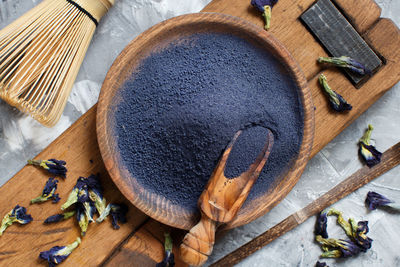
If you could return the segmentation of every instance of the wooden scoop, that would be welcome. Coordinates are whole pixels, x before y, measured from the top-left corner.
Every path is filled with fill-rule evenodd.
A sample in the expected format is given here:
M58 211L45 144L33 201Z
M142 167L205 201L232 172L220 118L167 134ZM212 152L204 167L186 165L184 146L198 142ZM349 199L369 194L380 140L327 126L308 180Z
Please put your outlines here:
M180 251L181 257L187 264L197 266L204 264L212 252L215 238L215 232L217 227L217 223L227 223L233 219L245 201L253 185L259 176L268 158L272 148L274 139L272 132L268 129L265 129L267 140L262 150L255 160L246 171L239 176L234 178L227 178L224 174L226 164L230 153L235 143L242 132L241 130L237 132L227 147L213 172L209 181L198 202L201 212L201 220L186 234L180 247Z

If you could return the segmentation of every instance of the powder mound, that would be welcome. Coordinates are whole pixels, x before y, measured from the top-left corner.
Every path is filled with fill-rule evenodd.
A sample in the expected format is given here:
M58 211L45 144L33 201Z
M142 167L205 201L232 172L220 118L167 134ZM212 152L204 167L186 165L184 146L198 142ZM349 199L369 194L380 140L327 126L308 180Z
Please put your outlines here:
M250 127L243 129L241 134L237 139L233 146L226 163L224 173L225 177L230 178L236 178L249 169L250 165L254 163L258 156L261 152L267 142L268 131L267 128L262 127L254 125Z
M291 159L297 155L302 140L303 114L296 85L283 66L267 51L236 36L219 33L212 34L200 33L172 43L160 51L154 52L142 61L140 65L120 90L118 98L123 99L118 105L114 106L115 126L114 130L124 166L128 169L147 190L162 195L176 204L182 205L191 210L196 211L197 201L218 161L221 154L236 132L251 125L256 125L270 129L274 135L274 146L264 169L249 195L250 199L266 191L275 178L283 172ZM251 155L259 153L260 149L254 152L254 146L241 145L235 153L237 157L229 160L229 175L233 176L242 171L244 165L251 161Z

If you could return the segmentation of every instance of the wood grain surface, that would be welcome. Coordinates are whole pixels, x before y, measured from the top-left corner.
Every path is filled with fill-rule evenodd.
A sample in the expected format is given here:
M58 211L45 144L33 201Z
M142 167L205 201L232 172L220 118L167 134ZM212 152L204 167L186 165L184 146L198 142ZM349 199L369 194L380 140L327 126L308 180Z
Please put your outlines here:
M326 100L316 81L316 75L324 70L316 63L316 57L326 55L324 50L298 20L299 15L312 4L312 0L282 0L272 9L271 33L285 45L299 63L308 80L316 108L315 113L316 123L314 144L312 151L312 157L352 122L400 79L400 33L391 20L379 19L380 10L373 0L335 0L336 3L351 20L354 27L363 33L363 37L378 54L384 58L384 66L365 84L357 91L342 73L333 69L324 72L327 76L332 87L343 95L353 106L353 110L345 115L331 113L328 109ZM65 245L75 240L79 233L78 226L70 220L51 226L43 226L42 221L48 216L59 211L59 204L47 203L29 206L29 200L39 195L48 177L45 173L31 166L26 166L4 185L0 189L0 212L1 216L8 212L17 204L27 206L29 212L35 220L29 225L21 226L11 225L0 239L0 266L45 266L37 259L40 251L46 250L55 245ZM143 262L151 264L161 259L163 254L162 233L166 230L172 230L175 246L183 237L183 233L161 225L146 216L130 205L129 222L116 231L109 225L108 220L99 225L91 224L79 248L75 250L67 260L65 265L80 265L96 266L100 265L115 266L128 265L141 267ZM96 107L93 107L41 153L36 158L58 157L67 160L69 171L66 181L60 181L58 190L63 201L73 186L77 177L100 171L108 200L126 202L107 176L98 151L95 130ZM263 18L249 6L249 1L214 0L203 10L207 12L219 12L242 17L259 26L263 26ZM180 261L177 266L183 266ZM360 9L360 1L363 3Z

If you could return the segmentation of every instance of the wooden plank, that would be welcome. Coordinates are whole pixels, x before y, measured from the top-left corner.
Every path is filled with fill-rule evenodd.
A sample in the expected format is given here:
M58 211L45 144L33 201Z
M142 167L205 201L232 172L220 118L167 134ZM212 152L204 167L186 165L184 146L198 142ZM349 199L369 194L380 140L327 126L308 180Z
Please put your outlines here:
M125 245L118 249L117 253L116 253L101 266L135 266L139 267L144 266L155 266L158 262L162 261L164 254L164 247L162 243L159 239L155 238L152 234L145 230L146 229L141 228L138 232L133 235Z
M65 245L71 243L81 234L75 218L55 224L44 225L43 221L49 216L60 212L60 206L64 202L79 176L87 176L93 173L100 173L106 199L111 202L125 202L130 206L127 223L121 226L120 230L113 230L108 219L100 224L90 223L86 236L82 238L82 242L76 253L72 253L68 260L68 264L80 266L87 265L91 266L100 264L122 240L144 221L147 217L127 202L114 185L105 170L97 145L95 130L95 107L88 112L84 115L36 158L41 159L55 158L66 160L68 169L67 178L63 181L61 177L57 191L60 195L61 199L58 204L53 204L49 201L41 204L29 205L30 200L40 194L49 176L45 171L32 166L27 166L0 188L0 216L6 215L16 204L25 206L34 219L31 223L23 226L15 225L10 226L0 238L0 265L5 266L43 266L43 262L38 260L39 252L47 250L56 245Z
M327 76L329 84L351 104L353 105L353 109L348 113L339 114L331 111L326 98L322 92L318 80L318 76L311 80L309 83L316 109L315 120L315 136L313 148L311 156L313 156L364 112L387 91L400 80L400 31L392 21L387 19L381 19L371 30L366 33L365 38L381 55L387 59L386 62L374 76L363 85L362 89L358 90L354 89L350 81L343 76L339 70L331 69L322 72Z
M381 14L381 8L374 1L368 0L333 0L338 7L344 14L346 17L355 28L361 34L365 33L379 18Z
M373 78L364 85L362 90L356 90L340 72L331 69L327 74L332 86L344 95L357 108L346 115L336 115L337 119L334 123L324 119L328 111L325 97L321 92L314 77L321 69L315 62L315 57L324 55L324 51L297 18L314 2L310 0L294 1L282 0L273 8L272 32L287 46L310 79L314 102L317 107L316 114L316 135L312 155L314 155L354 120L369 106L400 79L399 74L400 32L389 20L380 20L364 37L371 46L387 59L385 64ZM50 226L43 226L42 221L48 216L59 211L59 206L50 203L28 206L29 200L39 194L48 176L43 172L29 165L23 169L4 185L0 189L0 212L2 216L17 204L27 206L35 221L25 226L11 226L0 239L0 262L1 266L42 265L37 259L39 252L56 245L63 245L72 242L79 233L78 226L71 220ZM107 221L99 225L90 225L88 232L81 245L67 260L68 265L87 265L92 266L107 262L111 266L135 262L145 252L144 262L158 262L162 256L162 229L151 220L143 228L136 229L148 218L131 206L128 217L129 222L116 231L111 228ZM58 157L67 160L69 169L68 179L60 182L58 190L64 200L74 184L78 176L97 172L101 172L107 199L114 201L125 201L105 173L98 150L94 125L96 108L94 106L40 154L38 158ZM249 1L214 0L204 11L219 12L243 17L262 27L262 17L249 6ZM374 15L369 13L371 9L361 9L365 16ZM362 91L364 95L358 94L352 98L353 93ZM361 0L365 3L374 1ZM363 102L356 101L363 97ZM350 10L346 13L356 14ZM363 91L366 86L367 91Z
M381 60L378 57L361 37L330 0L319 0L305 12L301 16L302 21L306 24L316 37L329 52L331 56L339 57L342 56L349 56L363 64L367 68L373 72L382 64ZM344 69L346 73L354 84L359 85L370 77L368 75L360 76L346 69Z
M319 44L312 35L302 24L297 18L314 3L314 0L303 0L301 1L280 1L273 7L272 14L271 27L269 31L279 40L285 44L286 48L290 51L301 67L307 79L313 78L321 69L321 66L317 64L316 59L320 56L327 56L326 52ZM213 1L202 10L202 12L218 12L243 18L261 27L264 25L264 20L260 13L251 6L249 1L230 1L220 0L218 1Z
M183 236L184 232L177 229L173 229L154 220L149 220L143 227L123 244L102 266L139 266L137 267L155 265L155 263L162 261L164 254L164 232L170 232L174 242L173 252L175 256L175 266L178 267L188 266L179 259L179 250L178 245Z

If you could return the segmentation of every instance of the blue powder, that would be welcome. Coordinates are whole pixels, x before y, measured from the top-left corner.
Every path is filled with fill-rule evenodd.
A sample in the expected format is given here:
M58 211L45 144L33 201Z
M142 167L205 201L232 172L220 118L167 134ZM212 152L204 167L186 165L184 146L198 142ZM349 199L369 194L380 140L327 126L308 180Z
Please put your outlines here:
M274 144L272 152L264 169L249 195L250 199L266 191L275 178L285 171L288 164L298 153L302 139L303 113L296 85L284 67L267 51L236 36L219 33L199 33L173 43L160 51L154 52L141 62L140 66L122 87L116 98L123 100L114 107L115 133L123 164L142 185L150 191L164 196L174 203L182 205L195 212L197 208L197 201L218 161L221 154L236 132L253 124L271 129L274 135ZM234 175L242 171L251 156L260 152L260 148L254 153L254 147L239 146L241 151L235 151L235 158L230 159L230 163L245 162L236 168L229 165L229 175Z
M249 127L242 130L242 132L237 139L229 155L225 168L224 173L225 177L230 178L234 178L239 176L248 170L251 164L253 164L264 147L267 144L268 134L267 128L256 126L254 127Z

